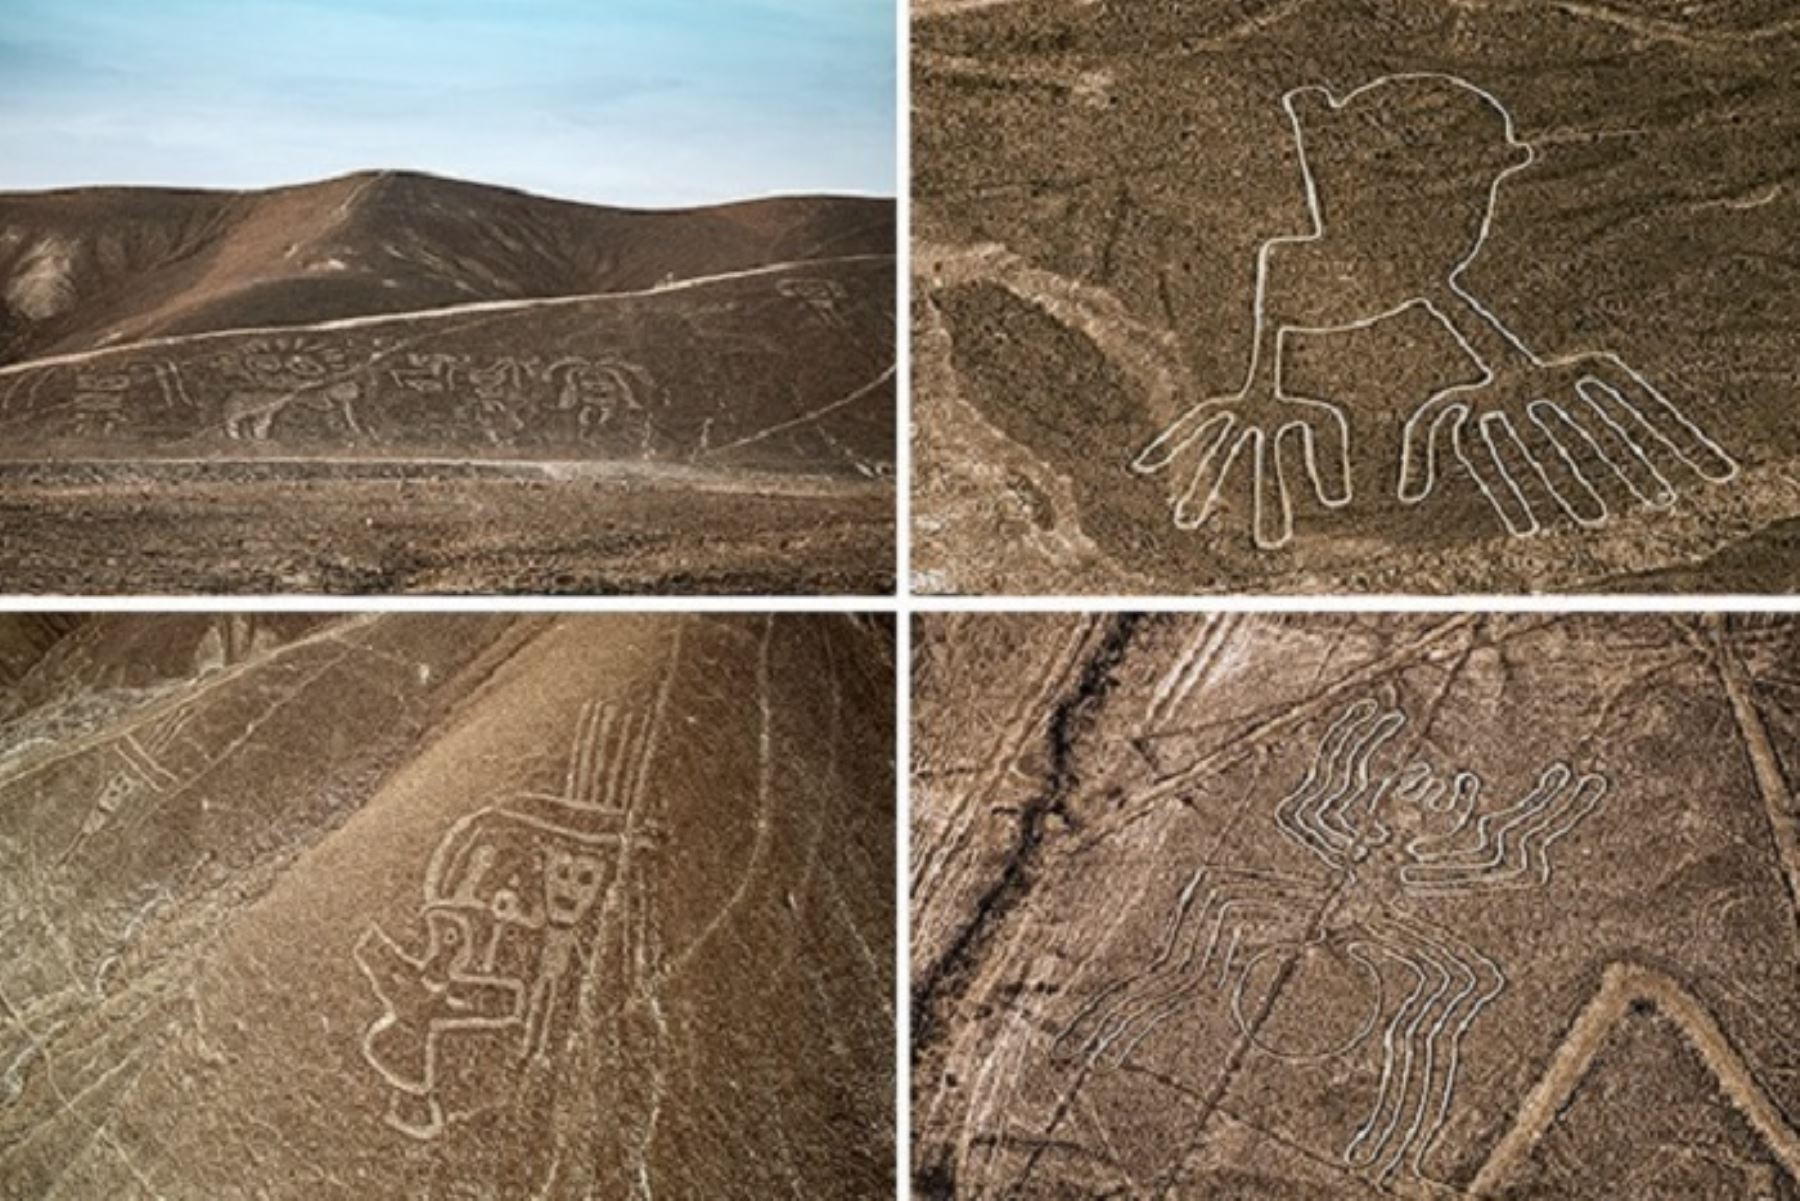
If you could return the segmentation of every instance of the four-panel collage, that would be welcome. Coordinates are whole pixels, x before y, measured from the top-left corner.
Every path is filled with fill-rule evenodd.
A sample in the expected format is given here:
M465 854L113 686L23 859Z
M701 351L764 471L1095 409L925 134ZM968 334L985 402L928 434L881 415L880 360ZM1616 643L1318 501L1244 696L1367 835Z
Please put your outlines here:
M1800 25L1784 0L611 0L19 0L0 7L0 1174L0 1201L1380 1201L1800 1201L1800 280Z

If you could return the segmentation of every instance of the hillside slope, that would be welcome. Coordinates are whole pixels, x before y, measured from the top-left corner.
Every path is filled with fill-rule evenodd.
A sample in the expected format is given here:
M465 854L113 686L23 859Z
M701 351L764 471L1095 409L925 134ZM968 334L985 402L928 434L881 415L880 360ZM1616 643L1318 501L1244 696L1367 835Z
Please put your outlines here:
M368 614L295 620L261 615L104 615L38 666L44 696L0 732L0 1201L110 1197L422 1198L647 1196L865 1198L893 1192L893 650L891 629L844 616L552 616Z
M892 202L846 197L780 197L685 210L652 211L611 208L543 198L508 189L405 172L380 171L261 191L225 192L142 188L89 188L36 193L0 193L0 364L164 335L413 311L459 303L639 290L663 283L780 262L894 251L895 226Z
M110 188L0 197L0 573L15 592L228 593L332 590L558 593L887 591L892 585L897 356L894 204L881 200L794 196L664 213L601 208L420 175L382 172L248 194Z
M745 467L869 478L884 476L893 460L893 265L887 256L864 256L789 267L760 268L627 294L491 303L244 332L180 335L0 368L0 426L12 460L50 463L306 457L629 462L654 466Z

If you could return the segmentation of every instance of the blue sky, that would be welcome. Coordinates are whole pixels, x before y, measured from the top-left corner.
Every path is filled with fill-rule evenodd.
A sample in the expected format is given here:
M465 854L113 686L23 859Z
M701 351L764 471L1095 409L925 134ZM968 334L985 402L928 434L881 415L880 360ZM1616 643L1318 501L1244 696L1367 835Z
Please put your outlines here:
M415 169L603 203L654 206L693 204L780 192L822 191L894 194L895 5L892 0L0 0L0 191L107 183L259 188L369 168Z

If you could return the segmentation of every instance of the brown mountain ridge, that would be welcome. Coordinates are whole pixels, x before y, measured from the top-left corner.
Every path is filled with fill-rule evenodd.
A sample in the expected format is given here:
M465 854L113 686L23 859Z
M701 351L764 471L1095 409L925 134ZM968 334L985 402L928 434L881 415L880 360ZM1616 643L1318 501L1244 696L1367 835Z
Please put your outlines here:
M795 195L668 212L603 208L430 176L384 171L250 193L101 188L0 196L0 570L22 591L877 591L892 580L895 340L894 206L889 200Z
M784 196L697 208L658 211L595 206L413 172L366 171L312 183L244 192L146 188L86 188L0 195L0 365L153 337L407 312L464 303L645 290L664 283L775 263L893 252L896 224L891 201L856 197Z

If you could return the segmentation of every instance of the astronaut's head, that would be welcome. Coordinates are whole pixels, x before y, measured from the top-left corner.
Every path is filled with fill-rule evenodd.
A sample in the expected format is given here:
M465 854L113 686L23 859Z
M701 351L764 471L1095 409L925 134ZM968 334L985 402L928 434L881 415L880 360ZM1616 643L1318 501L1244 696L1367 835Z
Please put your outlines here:
M603 884L603 861L598 857L559 847L546 849L544 878L546 919L553 925L573 925L588 913L597 899Z

